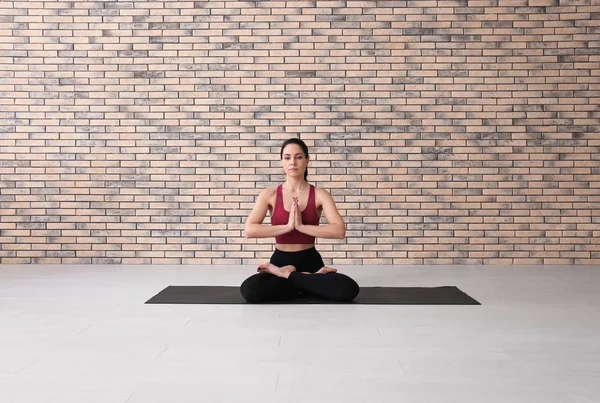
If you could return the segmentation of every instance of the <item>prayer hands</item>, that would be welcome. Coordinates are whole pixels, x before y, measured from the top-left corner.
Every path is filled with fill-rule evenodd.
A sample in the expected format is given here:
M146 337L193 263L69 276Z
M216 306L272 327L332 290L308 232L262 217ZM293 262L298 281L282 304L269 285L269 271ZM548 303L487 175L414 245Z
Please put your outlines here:
M295 219L294 224L294 228L298 230L303 226L302 220L302 216L299 207L298 202L298 198L294 198L294 202L293 205L295 206L294 211L294 217Z
M301 213L299 210L298 202L298 198L293 197L293 200L290 212L287 226L290 231L301 228L303 226Z
M296 201L294 197L290 211L287 226L288 230L291 231L295 229L295 225L296 217L295 219L296 213Z

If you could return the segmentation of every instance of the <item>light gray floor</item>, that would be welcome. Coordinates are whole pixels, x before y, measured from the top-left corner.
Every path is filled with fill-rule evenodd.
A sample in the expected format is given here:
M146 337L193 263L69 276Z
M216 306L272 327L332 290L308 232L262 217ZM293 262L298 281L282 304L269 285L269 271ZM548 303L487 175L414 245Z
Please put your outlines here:
M239 285L254 269L247 266L54 266L0 265L0 403L43 403L262 402L351 403L355 402L494 403L593 403L600 402L600 267L582 266L433 266L383 266L339 267L340 271L353 277L363 286L426 286L455 285L483 304L479 306L271 305L144 305L145 301L169 285Z

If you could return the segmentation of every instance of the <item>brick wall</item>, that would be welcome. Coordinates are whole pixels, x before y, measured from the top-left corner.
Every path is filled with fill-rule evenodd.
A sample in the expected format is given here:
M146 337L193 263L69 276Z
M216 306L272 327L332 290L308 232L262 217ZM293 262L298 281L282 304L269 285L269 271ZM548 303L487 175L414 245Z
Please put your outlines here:
M568 0L424 1L0 1L0 263L95 263L250 264L271 254L274 239L243 239L243 224L260 190L284 180L278 157L280 143L298 135L311 147L310 181L330 191L347 223L346 240L317 240L327 264L600 264L600 106L600 0Z

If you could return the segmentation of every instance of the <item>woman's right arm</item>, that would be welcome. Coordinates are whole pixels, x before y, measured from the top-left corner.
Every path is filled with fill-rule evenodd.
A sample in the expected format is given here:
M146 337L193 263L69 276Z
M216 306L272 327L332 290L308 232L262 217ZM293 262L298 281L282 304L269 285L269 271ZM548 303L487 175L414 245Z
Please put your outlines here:
M273 237L285 234L289 232L293 229L293 221L291 228L289 221L287 225L263 225L262 223L266 215L269 205L269 197L272 193L274 189L265 189L259 195L254 208L250 215L248 217L245 224L245 238L260 238Z

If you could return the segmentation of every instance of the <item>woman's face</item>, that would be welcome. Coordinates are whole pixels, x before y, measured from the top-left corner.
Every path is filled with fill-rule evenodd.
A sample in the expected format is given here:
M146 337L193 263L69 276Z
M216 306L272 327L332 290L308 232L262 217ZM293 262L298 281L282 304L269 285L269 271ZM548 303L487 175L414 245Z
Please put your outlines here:
M304 178L304 173L307 168L308 160L304 154L302 147L297 144L291 143L284 148L281 162L283 167L286 174L290 176Z

